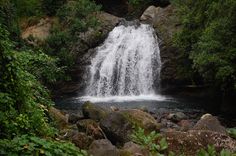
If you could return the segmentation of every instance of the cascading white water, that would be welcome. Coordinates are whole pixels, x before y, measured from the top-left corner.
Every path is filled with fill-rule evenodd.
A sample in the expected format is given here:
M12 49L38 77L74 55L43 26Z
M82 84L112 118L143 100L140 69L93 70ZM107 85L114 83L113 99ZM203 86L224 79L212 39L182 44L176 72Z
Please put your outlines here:
M88 96L104 97L117 96L127 96L146 95L150 95L155 94L155 86L159 86L160 72L161 67L160 52L158 42L154 30L150 25L144 24L140 24L139 26L135 25L126 26L122 25L116 27L110 32L108 37L102 45L96 49L96 56L92 59L91 64L90 70L91 78L86 92Z

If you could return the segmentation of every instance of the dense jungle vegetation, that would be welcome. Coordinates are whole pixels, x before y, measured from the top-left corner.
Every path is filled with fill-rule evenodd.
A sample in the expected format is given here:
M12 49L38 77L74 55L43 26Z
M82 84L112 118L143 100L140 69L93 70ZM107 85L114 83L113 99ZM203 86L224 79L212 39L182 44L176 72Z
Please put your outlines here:
M236 17L235 13L236 9L236 1L232 0L210 0L212 1L204 0L199 1L185 0L173 0L174 5L177 7L177 12L181 22L182 30L176 34L176 40L175 38L176 45L180 48L182 68L179 70L182 74L193 79L199 76L204 79L204 83L219 87L224 92L230 91L235 92L236 86L236 63Z
M52 120L47 113L49 107L53 105L50 89L56 81L69 79L68 71L74 64L76 59L73 53L68 53L78 39L76 33L85 31L90 27L95 27L99 25L99 21L92 15L102 8L92 1L86 0L75 0L71 1L63 0L0 0L0 155L8 154L13 155L38 155L42 154L49 155L86 155L85 151L79 149L70 143L56 140L57 135L57 131ZM195 82L195 77L203 79L204 83L221 89L222 93L235 92L236 90L236 0L172 0L173 4L177 6L178 14L181 22L182 30L176 34L175 43L180 50L181 54L179 72ZM50 35L43 45L36 47L28 44L20 38L21 30L21 22L33 23L39 19L46 16L54 16L58 18L58 24L53 27ZM136 5L141 5L138 0L131 0Z

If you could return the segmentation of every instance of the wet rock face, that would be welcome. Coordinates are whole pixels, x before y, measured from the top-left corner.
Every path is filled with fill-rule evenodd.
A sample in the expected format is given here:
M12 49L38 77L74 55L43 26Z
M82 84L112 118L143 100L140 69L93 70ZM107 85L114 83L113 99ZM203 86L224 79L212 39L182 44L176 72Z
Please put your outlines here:
M220 123L218 119L210 114L206 114L201 117L201 118L196 124L193 128L193 130L207 130L216 132L220 133L227 134L225 127L223 127Z
M97 140L93 141L91 145L90 146L88 151L89 155L98 156L119 156L120 154L119 155L119 150L113 145L112 145L110 141L105 139L101 139L103 140Z

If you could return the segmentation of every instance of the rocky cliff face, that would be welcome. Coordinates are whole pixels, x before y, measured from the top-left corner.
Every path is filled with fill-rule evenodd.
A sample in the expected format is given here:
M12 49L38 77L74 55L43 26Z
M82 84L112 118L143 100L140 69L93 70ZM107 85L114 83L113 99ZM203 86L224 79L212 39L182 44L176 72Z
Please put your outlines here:
M148 7L146 10L140 18L141 21L148 23L153 25L160 40L160 49L162 62L163 64L161 73L162 87L163 92L173 86L178 86L176 85L184 84L184 80L177 73L178 55L179 57L178 49L174 46L173 42L174 34L181 28L178 20L174 6L170 5L168 5L168 6L164 8L152 6Z

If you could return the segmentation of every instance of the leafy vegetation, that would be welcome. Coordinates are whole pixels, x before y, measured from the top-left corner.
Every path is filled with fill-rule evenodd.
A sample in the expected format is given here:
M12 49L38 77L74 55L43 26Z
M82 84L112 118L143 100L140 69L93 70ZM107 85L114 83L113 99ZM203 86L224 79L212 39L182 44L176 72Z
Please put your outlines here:
M101 8L88 0L80 0L68 2L64 0L0 0L0 155L73 155L84 156L88 154L84 151L77 148L72 144L60 141L54 139L57 131L53 126L52 120L48 118L48 108L53 105L48 87L65 76L65 72L73 63L75 58L70 53L72 44L78 39L75 33L84 31L91 27L96 26L98 23L92 14ZM46 42L45 48L40 47L29 47L20 37L20 21L25 20L35 24L37 20L44 16L50 16L58 14L59 22L52 31L52 34Z
M233 138L236 139L236 128L231 128L227 129L228 134Z
M26 156L39 155L51 156L55 155L60 156L87 156L87 152L79 149L74 145L70 143L59 141L55 141L47 139L44 139L34 136L23 135L19 137L16 137L12 140L6 140L8 139L0 140L0 155L10 155L8 156L17 155L22 155Z
M0 138L4 137L11 138L17 135L23 134L27 131L29 134L46 135L52 135L52 130L49 125L42 105L49 106L53 103L49 98L48 90L43 86L42 86L34 75L26 70L26 67L30 68L21 62L27 61L28 57L22 57L23 53L14 51L12 42L8 38L9 34L4 28L4 27L0 25L0 52L1 50L0 59L0 76L1 74L0 83L0 105L1 103L0 112L0 125L1 129ZM33 62L28 61L29 65ZM29 57L30 53L24 52L27 53ZM37 72L38 70L34 71ZM21 53L21 55L18 54Z
M216 151L214 146L211 146L209 144L206 150L204 149L199 150L198 154L196 155L199 156L234 156L234 155L233 153L229 151L224 149L219 152L221 153L219 153Z
M161 137L161 135L155 131L150 132L152 133L146 134L143 128L138 127L136 131L131 135L132 141L140 145L144 148L151 152L151 154L156 155L161 155L161 153L165 152L165 151L168 147L168 145L165 138L163 137Z
M62 66L65 66L70 67L75 63L76 53L73 51L74 47L79 40L79 33L87 30L90 28L96 28L99 24L98 20L95 18L96 12L100 10L100 6L97 6L94 2L87 0L79 0L75 1L70 1L66 3L57 11L57 15L59 19L59 24L54 27L51 33L51 36L47 39L46 44L44 47L45 50L49 55L56 56L59 58L61 58L60 62Z
M182 30L177 34L176 39L176 45L180 48L182 53L180 61L181 62L182 74L188 75L189 79L194 79L198 74L203 77L206 83L216 86L220 87L223 91L228 90L236 90L236 63L236 34L235 30L236 26L236 14L234 13L236 10L236 1L232 0L216 0L212 1L204 0L199 1L189 0L173 0L173 3L176 5L179 16L181 20ZM192 73L192 68L196 70Z

